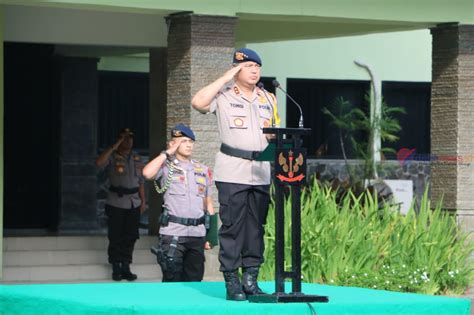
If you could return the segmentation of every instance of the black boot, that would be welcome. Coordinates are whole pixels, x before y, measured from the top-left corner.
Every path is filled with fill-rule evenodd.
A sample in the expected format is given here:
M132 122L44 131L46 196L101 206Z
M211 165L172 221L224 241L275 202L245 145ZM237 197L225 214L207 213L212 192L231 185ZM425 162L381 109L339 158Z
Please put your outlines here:
M243 275L242 280L243 290L247 295L264 294L264 293L259 287L257 281L259 271L259 267L248 267L243 269Z
M115 281L121 281L122 279L122 274L121 263L112 263L112 279Z
M137 275L132 273L130 269L130 265L131 264L123 262L125 263L122 263L122 278L129 281L133 281L137 279Z
M231 271L229 272L223 272L226 288L226 299L229 300L240 301L244 301L246 300L246 296L244 292L242 290L242 286L240 281L238 275L237 271Z

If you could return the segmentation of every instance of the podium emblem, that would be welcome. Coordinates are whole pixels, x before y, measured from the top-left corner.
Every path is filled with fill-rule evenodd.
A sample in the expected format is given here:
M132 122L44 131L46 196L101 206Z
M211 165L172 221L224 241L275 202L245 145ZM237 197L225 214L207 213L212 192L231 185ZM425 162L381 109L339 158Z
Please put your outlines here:
M305 177L306 169L306 165L305 152L301 149L280 149L277 153L277 160L275 164L275 176L277 180L281 183L292 184L301 184Z

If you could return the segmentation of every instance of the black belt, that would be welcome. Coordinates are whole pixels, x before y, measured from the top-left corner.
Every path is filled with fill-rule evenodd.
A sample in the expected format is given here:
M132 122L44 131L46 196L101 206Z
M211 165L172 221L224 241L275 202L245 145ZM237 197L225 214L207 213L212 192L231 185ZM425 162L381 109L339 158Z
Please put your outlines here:
M129 195L137 193L139 191L139 187L130 188L126 188L121 186L111 186L110 185L109 190L116 193L121 197L124 195Z
M228 155L245 159L251 160L255 160L259 157L262 152L260 151L250 151L234 148L229 146L229 145L222 143L220 149L221 152Z
M168 214L169 218L169 222L177 223L182 225L189 226L197 226L205 223L205 216L203 216L199 218L188 218L180 217Z

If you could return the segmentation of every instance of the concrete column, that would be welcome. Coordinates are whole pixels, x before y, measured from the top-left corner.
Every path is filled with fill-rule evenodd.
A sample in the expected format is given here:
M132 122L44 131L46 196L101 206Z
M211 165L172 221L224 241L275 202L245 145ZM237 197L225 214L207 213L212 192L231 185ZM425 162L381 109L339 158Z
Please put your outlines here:
M156 48L150 50L150 90L149 129L149 155L151 160L157 156L160 152L166 148L167 133L166 132L167 108L166 104L167 100L167 48ZM149 185L148 203L149 235L157 235L159 230L158 219L161 212L161 206L163 202L162 195L157 194L153 184Z
M474 176L474 134L473 130L474 122L474 25L444 24L432 29L433 42L432 59L431 136L432 154L437 156L439 160L433 163L431 170L431 195L434 202L443 197L444 207L452 210L456 209L461 227L466 231L474 231Z
M189 125L196 133L197 141L193 157L211 167L214 165L214 159L219 147L219 142L216 119L213 115L203 115L192 109L191 104L191 98L198 90L215 80L231 67L235 38L235 31L237 18L232 17L212 16L188 14L180 14L167 17L169 29L168 40L167 117L166 125L168 132L176 123L183 123Z
M98 228L96 214L97 170L94 164L97 153L97 123L98 101L98 84L97 59L93 58L63 57L59 61L59 70L60 97L59 101L60 115L60 159L59 163L60 167L60 230L82 229L87 230Z
M0 280L3 279L3 228L4 198L3 194L4 190L4 64L3 66L4 55L3 34L4 16L3 14L4 10L3 6L0 6L0 60L3 60L0 64L0 124L1 128L0 129L0 229L1 233L0 242Z

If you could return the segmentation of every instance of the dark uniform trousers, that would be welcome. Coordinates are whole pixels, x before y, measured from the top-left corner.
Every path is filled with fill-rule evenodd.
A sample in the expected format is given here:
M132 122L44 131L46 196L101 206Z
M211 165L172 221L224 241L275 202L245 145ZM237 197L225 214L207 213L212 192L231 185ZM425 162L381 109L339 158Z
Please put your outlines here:
M220 207L219 213L222 224L219 233L220 250L219 251L220 271L232 271L242 267L256 267L261 265L264 260L263 256L264 248L264 226L268 212L268 207L270 199L269 194L269 185L250 185L220 182L216 182Z
M166 256L166 259L172 259L168 263L164 262L165 266L162 265L163 277L162 282L197 282L202 281L204 274L204 261L205 263L204 249L205 237L191 237L179 236L175 247L171 255L170 246L173 242L173 236L165 235L160 235L160 246Z
M132 263L132 256L135 243L139 236L139 224L140 214L139 207L136 208L126 209L106 205L105 210L108 217L108 237L109 241L108 252L108 257L109 263L118 263L122 262L127 263Z

